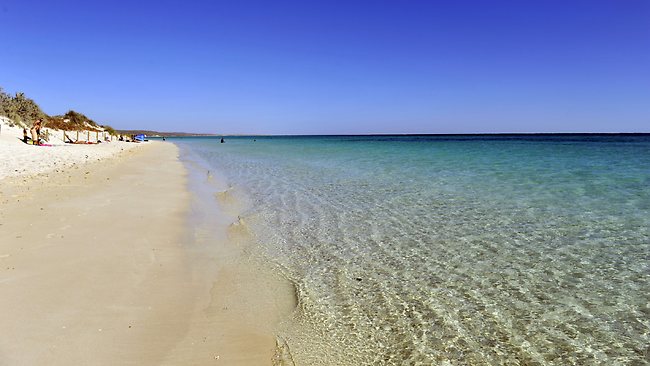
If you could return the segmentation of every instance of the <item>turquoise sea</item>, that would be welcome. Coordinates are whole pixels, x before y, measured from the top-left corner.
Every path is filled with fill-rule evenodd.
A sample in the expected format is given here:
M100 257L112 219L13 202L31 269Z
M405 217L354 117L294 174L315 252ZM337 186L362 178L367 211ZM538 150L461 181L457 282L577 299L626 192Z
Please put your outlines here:
M296 365L650 365L650 135L479 135L475 136L388 136L226 137L226 144L212 137L169 139L180 147L183 158L197 162L217 178L229 200L215 200L215 205L236 207L237 213L249 228L254 245L252 254L288 278L296 287L299 307L278 329L278 337L287 344Z

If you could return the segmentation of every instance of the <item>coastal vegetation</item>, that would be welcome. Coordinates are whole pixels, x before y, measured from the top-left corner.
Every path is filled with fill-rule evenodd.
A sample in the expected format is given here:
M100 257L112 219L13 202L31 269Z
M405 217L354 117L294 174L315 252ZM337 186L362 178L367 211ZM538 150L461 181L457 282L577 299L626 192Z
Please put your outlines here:
M111 135L123 134L124 135L130 135L145 134L149 136L212 136L212 134L202 134L179 132L164 132L145 130L116 130L112 127L108 125L99 123L82 113L72 110L60 115L49 115L43 111L40 107L33 99L29 98L22 92L18 92L13 95L9 94L0 86L0 117L5 117L9 119L9 123L21 127L29 128L38 119L43 119L45 127L67 131L85 131L100 132L104 131Z
M111 134L117 133L111 126L99 124L84 114L71 110L62 115L57 115L51 116L45 113L33 99L26 97L24 93L18 92L13 96L0 87L0 115L8 118L16 125L23 127L30 127L36 119L43 119L45 126L50 128L71 131L105 131Z
M101 126L91 119L83 114L72 110L71 110L63 115L59 115L50 117L48 122L48 126L54 128L64 130L79 130L102 131Z
M0 88L0 115L4 116L8 118L18 125L23 127L27 126L37 119L41 118L45 119L48 117L32 99L26 97L24 93L18 92L13 96L5 92L1 86Z

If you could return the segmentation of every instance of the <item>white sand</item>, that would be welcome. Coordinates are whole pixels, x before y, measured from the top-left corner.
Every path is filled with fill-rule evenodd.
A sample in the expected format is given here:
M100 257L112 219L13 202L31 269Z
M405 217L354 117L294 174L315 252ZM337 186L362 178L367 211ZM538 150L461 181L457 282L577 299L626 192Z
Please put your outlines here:
M115 141L107 143L88 145L66 144L62 141L63 131L44 129L50 132L51 139L47 143L54 146L38 146L28 145L22 142L23 135L22 128L10 126L0 120L0 180L9 177L32 175L56 171L64 171L68 168L111 157L123 151L141 146L140 144ZM79 135L85 140L88 136L86 131ZM67 135L74 139L76 138L76 132L72 132ZM96 136L95 132L90 132L91 142Z
M282 349L276 348L275 327L296 307L293 288L287 281L256 267L246 256L246 235L231 227L225 218L187 225L192 193L187 190L187 172L178 158L178 148L171 143L153 142L141 144L115 142L97 145L59 145L51 147L30 146L21 143L22 129L4 127L0 135L0 319L0 328L5 336L0 338L0 365L250 365L293 364Z
M184 334L195 303L182 239L188 199L183 168L174 145L152 142L107 161L89 163L84 169L73 169L68 173L44 173L33 178L0 180L0 317L0 328L5 336L0 338L0 365L157 365Z

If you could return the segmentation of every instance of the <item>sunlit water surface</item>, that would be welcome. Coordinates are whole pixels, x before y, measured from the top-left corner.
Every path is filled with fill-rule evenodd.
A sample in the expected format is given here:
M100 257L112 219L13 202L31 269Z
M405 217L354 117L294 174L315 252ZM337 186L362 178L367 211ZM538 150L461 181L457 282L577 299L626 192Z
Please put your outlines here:
M223 145L215 138L174 138L184 153L198 158L230 187L225 194L244 208L240 215L253 234L256 254L296 283L300 304L294 315L278 331L297 365L401 365L405 364L512 365L641 365L650 363L650 136L402 136L362 137L229 137Z

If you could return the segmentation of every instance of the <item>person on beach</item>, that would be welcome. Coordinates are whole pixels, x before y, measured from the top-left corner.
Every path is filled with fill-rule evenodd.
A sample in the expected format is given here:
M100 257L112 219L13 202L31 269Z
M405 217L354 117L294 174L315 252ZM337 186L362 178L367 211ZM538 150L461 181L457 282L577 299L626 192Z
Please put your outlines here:
M87 144L87 142L86 141L76 140L76 141L71 139L65 132L64 134L64 138L65 138L64 142L66 143L73 144Z
M28 135L27 130L26 128L23 128L23 141L26 145L27 144L29 139Z
M40 139L40 132L42 125L42 119L38 119L33 125L31 129L30 130L32 138L32 143L37 146L40 142L39 137Z

